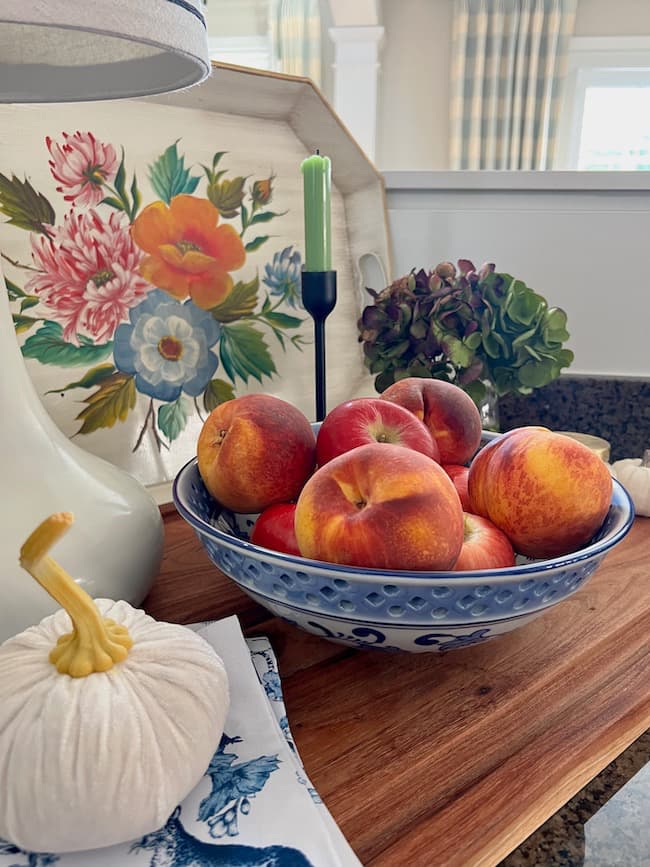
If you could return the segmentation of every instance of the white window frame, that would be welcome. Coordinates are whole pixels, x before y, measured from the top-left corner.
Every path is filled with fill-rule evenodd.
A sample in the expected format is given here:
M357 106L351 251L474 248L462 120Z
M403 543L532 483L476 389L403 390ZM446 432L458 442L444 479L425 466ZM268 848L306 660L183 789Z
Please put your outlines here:
M558 170L577 170L586 90L589 86L633 86L650 85L650 37L573 37L570 42L567 77L558 128L558 141L553 169Z

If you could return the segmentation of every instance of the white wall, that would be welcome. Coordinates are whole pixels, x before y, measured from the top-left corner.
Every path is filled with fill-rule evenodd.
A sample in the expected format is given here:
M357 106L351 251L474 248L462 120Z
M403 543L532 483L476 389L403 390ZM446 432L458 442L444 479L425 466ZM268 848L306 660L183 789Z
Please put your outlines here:
M378 121L377 164L381 170L445 170L449 167L448 150L449 75L453 0L382 0L382 21L385 31L380 84L380 101ZM578 0L575 36L650 35L650 0Z
M650 3L646 0L599 0L578 0L574 36L603 36L650 35Z
M650 173L534 173L449 172L386 175L389 224L393 248L393 277L407 273L414 267L432 267L442 260L471 259L477 266L489 260L500 270L513 274L544 296L551 305L562 307L568 313L569 345L576 355L570 373L609 375L650 376L648 329L650 318L650 295L643 274L643 258L650 236Z
M452 13L452 0L382 0L382 21L385 31L381 62L376 163L380 169L407 170L445 169L448 165L449 111L449 68L451 52L450 40Z
M377 7L377 0L341 0L328 0L327 4L321 2L321 6L327 5L331 11L333 22L336 26L370 26L379 24L379 11Z

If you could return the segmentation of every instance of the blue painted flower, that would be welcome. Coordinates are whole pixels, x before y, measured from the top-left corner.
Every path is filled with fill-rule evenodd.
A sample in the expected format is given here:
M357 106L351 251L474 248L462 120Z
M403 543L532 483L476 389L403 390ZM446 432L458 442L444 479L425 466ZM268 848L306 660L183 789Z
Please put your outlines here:
M182 392L194 397L201 394L217 369L218 359L210 349L220 338L220 324L209 313L198 308L189 300L182 304L169 298L167 293L157 289L150 292L145 301L130 310L130 324L121 324L115 331L113 353L116 366L121 371L135 376L136 390L153 398L168 402L176 400Z
M262 281L270 290L272 296L279 296L291 306L295 308L302 305L301 286L301 257L299 251L294 251L292 245L274 254L272 263L265 264L265 276Z

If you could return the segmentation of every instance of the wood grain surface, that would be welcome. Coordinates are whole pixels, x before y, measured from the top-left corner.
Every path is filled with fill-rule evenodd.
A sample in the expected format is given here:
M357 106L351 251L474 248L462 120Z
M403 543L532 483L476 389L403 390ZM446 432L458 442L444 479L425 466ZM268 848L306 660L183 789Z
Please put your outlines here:
M166 550L162 571L143 607L156 618L185 623L237 614L246 634L268 634L278 657L290 725L308 774L363 864L369 867L489 867L494 866L650 726L650 519L637 518L627 538L611 553L582 589L526 626L486 643L443 654L386 654L349 648L304 633L271 616L212 566L193 532L171 509L165 514Z

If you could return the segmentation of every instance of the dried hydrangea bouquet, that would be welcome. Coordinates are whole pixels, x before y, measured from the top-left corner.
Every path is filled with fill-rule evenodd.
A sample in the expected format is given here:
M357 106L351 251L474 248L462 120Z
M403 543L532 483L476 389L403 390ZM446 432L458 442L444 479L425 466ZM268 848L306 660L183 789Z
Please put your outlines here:
M482 409L486 428L498 429L496 400L509 393L528 394L554 380L573 360L573 352L562 345L568 338L566 313L558 307L550 307L544 298L518 279L496 271L494 264L485 264L478 271L470 260L460 259L457 267L450 262L441 262L432 271L415 270L395 281L379 293L368 289L374 301L364 309L358 325L366 363L371 373L376 374L375 387L380 393L397 380L411 376L435 378L453 382L464 388Z

